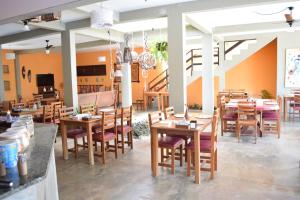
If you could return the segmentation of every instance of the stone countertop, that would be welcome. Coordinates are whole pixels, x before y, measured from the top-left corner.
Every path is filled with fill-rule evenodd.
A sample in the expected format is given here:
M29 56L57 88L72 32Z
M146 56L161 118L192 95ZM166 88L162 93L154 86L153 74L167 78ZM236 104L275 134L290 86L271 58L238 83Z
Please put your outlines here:
M53 149L53 145L56 137L57 130L57 126L52 124L35 124L34 135L30 140L30 143L28 147L25 151L27 158L28 173L26 177L19 177L17 165L15 168L11 168L6 170L7 175L4 177L0 177L0 180L8 180L13 181L14 185L12 189L0 189L0 200L22 190L26 189L26 188L38 183L43 180L46 176L48 171L48 166L51 154Z

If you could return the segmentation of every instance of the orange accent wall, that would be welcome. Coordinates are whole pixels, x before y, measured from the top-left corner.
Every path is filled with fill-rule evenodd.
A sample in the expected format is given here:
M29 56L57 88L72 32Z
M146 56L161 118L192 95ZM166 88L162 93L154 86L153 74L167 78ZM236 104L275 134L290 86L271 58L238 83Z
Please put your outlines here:
M4 94L5 100L12 100L16 99L16 93L15 76L15 65L14 60L7 60L6 57L6 53L12 52L13 51L9 51L3 50L2 53L3 57L2 58L2 64L4 65L8 65L9 69L9 73L3 73L3 80L6 81L10 81L10 89L9 91L5 91Z
M189 85L187 87L187 101L188 105L192 105L197 104L202 105L202 79L201 77L197 79ZM214 77L214 92L215 96L216 96L219 90L219 77ZM215 100L215 105L216 103L216 98Z
M259 97L262 89L268 90L275 98L276 94L276 89L277 67L277 40L275 39L267 45L244 61L233 68L227 72L225 77L226 83L226 89L244 89L249 92L251 96Z
M53 73L54 75L55 88L59 90L62 90L61 84L63 83L62 65L61 54L53 51L48 55L43 52L26 54L20 54L20 67L25 66L26 72L26 77L24 80L21 76L22 92L22 96L24 100L27 100L32 99L32 94L34 93L38 93L38 90L36 84L36 75L38 74L42 74ZM27 74L28 70L31 70L31 82L28 81Z

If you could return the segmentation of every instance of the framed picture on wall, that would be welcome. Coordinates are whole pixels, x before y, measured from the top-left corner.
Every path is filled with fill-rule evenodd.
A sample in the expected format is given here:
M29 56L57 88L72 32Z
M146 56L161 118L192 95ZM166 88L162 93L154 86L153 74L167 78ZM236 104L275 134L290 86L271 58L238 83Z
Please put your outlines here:
M137 62L133 62L131 65L131 76L132 82L140 82L139 77L139 63Z
M10 91L10 81L4 81L4 90L6 91Z
M294 87L300 87L300 48L297 48L293 49L286 49L286 60L285 79L285 87L289 87L293 88Z
M3 73L8 74L9 74L9 66L7 65L3 65Z

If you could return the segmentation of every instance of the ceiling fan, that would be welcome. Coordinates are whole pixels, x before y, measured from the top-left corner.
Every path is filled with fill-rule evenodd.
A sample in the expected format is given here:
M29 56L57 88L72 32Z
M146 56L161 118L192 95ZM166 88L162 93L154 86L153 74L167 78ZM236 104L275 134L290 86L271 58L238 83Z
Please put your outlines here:
M294 7L288 7L288 8L290 12L291 13L287 14L284 15L286 19L287 24L288 23L290 27L292 27L294 20L292 14L292 10L293 12Z
M53 45L49 45L49 40L46 40L45 52L46 54L50 54L50 51L52 47L53 49Z

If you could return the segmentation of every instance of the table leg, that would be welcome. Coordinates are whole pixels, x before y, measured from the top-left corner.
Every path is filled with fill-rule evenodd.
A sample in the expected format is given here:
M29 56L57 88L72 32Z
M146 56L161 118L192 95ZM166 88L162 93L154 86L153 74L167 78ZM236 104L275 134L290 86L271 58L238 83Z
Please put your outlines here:
M147 103L148 98L144 93L144 108L145 112L147 109L147 105L148 101Z
M260 114L260 122L259 125L260 125L259 129L260 127L259 131L260 133L260 137L262 137L262 129L263 131L262 122L262 117L263 111L261 111Z
M165 96L161 95L161 109L163 112L164 108L164 97Z
M89 163L90 165L94 165L94 155L93 148L92 133L92 127L90 123L87 123L86 125L87 135L88 149L89 159Z
M152 176L155 177L158 175L157 166L158 165L157 160L158 144L158 138L157 129L153 128L151 131L151 160Z
M68 153L67 138L67 127L62 120L60 123L61 135L62 141L63 157L66 161L68 158Z
M200 177L201 173L200 164L200 136L199 132L194 132L194 144L195 156L194 154L195 158L194 157L195 165L195 182L196 184L200 184Z
M284 120L287 121L287 99L288 98L284 97Z
M157 101L158 111L161 111L161 102L160 95L157 95Z

